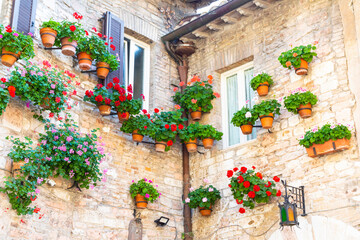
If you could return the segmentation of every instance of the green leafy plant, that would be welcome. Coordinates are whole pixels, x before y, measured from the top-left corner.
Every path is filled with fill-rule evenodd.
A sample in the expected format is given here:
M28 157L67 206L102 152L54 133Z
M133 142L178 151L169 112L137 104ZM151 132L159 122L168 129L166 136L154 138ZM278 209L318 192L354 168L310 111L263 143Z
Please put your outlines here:
M99 62L104 62L108 64L111 70L112 71L116 71L119 67L119 62L118 58L107 51L104 54L97 56L96 61Z
M152 180L144 178L135 183L133 179L132 183L133 182L130 187L130 193L132 198L135 198L136 195L139 194L142 196L144 196L146 200L151 202L152 203L158 198L160 198L161 193L159 193L155 187L154 188Z
M192 85L186 87L183 92L176 92L173 98L174 102L178 104L182 107L189 110L195 111L201 107L201 112L209 112L213 107L211 101L216 98L219 94L213 92L212 85L211 86L212 80L211 74L206 81L201 82L199 76L194 76L191 81Z
M55 42L55 46L61 47L61 39L67 37L71 38L68 40L71 41L77 41L81 40L84 36L85 35L85 31L81 26L81 24L77 22L73 22L65 20L61 22L60 25L57 37Z
M4 49L8 51L12 52L16 54L20 54L20 59L29 59L34 57L35 55L33 45L33 41L31 37L32 35L30 32L29 35L25 35L16 31L12 30L10 26L5 27L5 31L4 33L4 28L1 24L0 27L0 49Z
M180 139L183 143L188 142L191 138L192 140L200 138L200 133L202 125L199 124L199 122L195 122L188 125L187 127L180 130L179 131L179 137Z
M303 58L306 62L310 63L313 59L314 56L317 56L317 53L316 53L311 50L316 50L316 48L315 44L318 44L315 41L314 45L310 44L309 44L305 46L302 45L294 48L288 51L281 53L281 54L278 59L283 67L291 69L291 66L294 66L296 68L300 67L301 61Z
M254 113L259 116L264 115L268 115L271 113L280 115L280 110L281 104L276 100L264 100L259 104L255 105L253 108L253 113Z
M114 106L118 113L120 113L124 114L127 112L131 115L135 115L139 113L141 109L142 105L142 100L140 99L133 99L133 95L132 86L128 85L125 91L125 86L121 86L117 83L120 81L116 77L114 80L107 85L107 88L112 90L111 99ZM115 84L112 83L114 82Z
M0 116L2 115L6 108L10 99L9 91L4 87L6 86L0 86Z
M227 176L230 180L229 186L232 192L234 198L238 204L243 204L244 207L254 208L256 203L268 203L271 196L281 196L281 190L276 191L276 186L275 182L279 182L281 180L276 176L272 179L275 181L265 180L260 172L255 171L256 168L253 165L252 169L248 169L245 167L241 167L240 170L236 168L227 171ZM242 206L239 210L240 213L245 213L245 210Z
M211 185L207 187L205 186L201 186L197 189L189 193L187 198L182 202L187 203L189 207L192 208L202 207L206 209L210 209L215 203L218 199L221 199L220 192L220 191L215 188L215 187Z
M86 90L84 98L84 101L88 101L97 105L107 105L111 106L111 95L107 88L101 84L97 84L93 90L94 91L88 90Z
M308 90L301 88L295 89L297 90L292 91L291 95L288 96L284 98L284 103L285 107L288 111L296 114L298 109L300 105L305 105L309 103L313 106L314 105L316 104L318 100L317 99L316 95L315 95L309 91L306 91Z
M218 141L222 139L222 137L223 133L218 131L211 125L200 125L198 134L200 139L202 140L206 138L210 138Z
M254 110L247 108L249 107L244 106L242 109L235 113L234 114L232 120L231 118L231 122L234 126L239 127L243 125L248 125L246 124L254 125L258 117L258 114L253 111Z
M269 88L272 84L273 86L273 81L270 75L266 73L256 75L254 78L253 77L250 83L252 89L255 90L259 87L260 84L262 84L266 82L269 84Z
M342 138L350 139L352 135L350 130L351 126L347 124L345 126L339 123L337 124L326 124L322 127L319 129L318 125L306 132L305 135L299 138L299 144L304 147L307 148L311 147L314 144L322 144L326 142L327 141L331 140L344 139Z
M41 27L42 28L50 28L58 32L59 32L61 28L60 26L61 26L60 22L54 21L52 18L48 21L42 22Z
M141 115L131 116L130 116L129 120L125 121L120 129L122 132L129 133L133 133L133 131L138 130L138 132L137 133L146 136L144 135L148 135L148 126L150 126L151 122L151 121L148 116L149 115L143 114L139 114Z
M85 52L90 55L92 59L99 59L102 55L107 54L107 49L104 40L97 36L92 36L90 37L82 37L78 42L77 50L77 54L83 52Z

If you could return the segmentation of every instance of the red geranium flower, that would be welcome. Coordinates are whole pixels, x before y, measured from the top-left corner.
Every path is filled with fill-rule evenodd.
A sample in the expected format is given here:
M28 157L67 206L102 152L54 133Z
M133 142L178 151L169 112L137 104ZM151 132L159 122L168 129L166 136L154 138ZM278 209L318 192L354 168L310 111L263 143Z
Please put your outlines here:
M128 84L127 91L131 93L133 92L131 83L129 86Z
M243 214L245 213L245 209L244 208L240 208L239 211L242 215Z
M178 128L181 130L185 127L181 124L179 124Z
M121 116L122 118L126 118L127 116L127 114L126 113L122 113Z
M170 139L167 143L167 146L172 146L173 145L173 141L171 140Z
M12 31L11 27L8 25L6 28L6 32L11 33Z
M240 200L236 199L237 204L242 204L243 202L243 200L239 201Z
M266 191L267 196L271 196L273 194L269 191Z
M90 35L89 34L87 30L85 30L85 31L86 36Z
M110 105L111 103L111 99L107 98L105 98L105 104Z
M260 178L261 179L263 179L262 175L259 171L257 174L256 172L256 176Z
M110 37L109 39L112 43L113 41L113 37Z
M227 172L227 176L228 178L232 177L234 173L233 172L232 170L228 170Z
M177 126L174 124L172 124L171 127L171 131L176 131L177 130Z
M108 46L108 42L103 43L107 46Z
M245 181L243 184L243 185L245 188L249 188L250 186L250 182L249 181Z
M119 78L115 77L114 79L113 77L113 82L115 83L119 83L120 82Z
M279 182L280 180L280 178L276 176L275 175L273 179L275 182Z
M113 83L111 82L110 81L107 85L107 89L109 89L113 87Z
M97 32L97 30L94 26L92 29L93 30L96 32Z
M144 109L141 111L145 114L148 112L146 111L148 110Z
M239 170L236 166L233 170L235 172Z
M145 131L148 127L146 126L144 126Z
M244 179L241 175L236 179L238 179L238 183L241 183L245 180Z
M155 113L159 113L159 109L157 108L155 108L154 111Z
M269 181L268 180L268 184L264 186L266 187L270 187L272 183Z
M100 33L96 34L101 38L102 38L102 34Z
M8 80L5 78L1 78L0 80L4 83Z
M119 96L119 100L122 102L124 102L126 99L126 97L122 95L123 96Z
M167 129L171 128L170 127L169 124L166 124L164 127Z
M49 115L50 118L54 117L54 113L51 112Z
M112 44L111 43L110 47L114 52L116 49L116 47Z
M33 212L36 213L38 213L40 210L41 209L36 207Z
M279 189L276 194L276 196L281 196L281 191Z
M76 29L77 28L73 25L72 26L71 24L70 29L73 33Z
M16 89L14 86L9 86L8 89L9 93L11 97L15 97L15 93Z
M232 185L231 184L228 185L231 189Z
M55 100L58 104L61 100L61 98L60 97L56 97Z
M256 192L260 191L260 187L258 185L254 185L253 190Z
M103 99L102 95L99 95L95 97L95 101L100 102L104 101L103 100Z
M114 105L115 103L115 106L119 106L121 104L120 101L115 101Z
M254 166L251 167L255 170L257 168Z
M248 193L248 197L251 198L255 198L255 194L256 196L255 192L251 191Z
M247 170L247 168L245 167L241 167L241 170L240 171L245 174Z
M130 100L128 101L132 100L132 95L130 94L127 95L127 100Z

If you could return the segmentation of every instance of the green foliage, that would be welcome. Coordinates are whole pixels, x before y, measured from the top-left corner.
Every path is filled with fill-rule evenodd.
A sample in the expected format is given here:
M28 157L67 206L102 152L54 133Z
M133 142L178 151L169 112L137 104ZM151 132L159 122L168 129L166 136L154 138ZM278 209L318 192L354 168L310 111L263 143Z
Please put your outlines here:
M90 37L82 37L78 42L77 50L77 54L83 52L85 52L90 55L92 59L99 59L102 55L106 54L107 50L106 46L105 45L105 41L97 36L92 36Z
M135 115L139 113L142 107L142 100L140 99L133 99L132 92L132 87L130 84L127 88L128 91L126 93L125 86L119 86L119 84L117 84L109 83L107 87L107 88L112 90L111 98L112 102L112 103L117 111L117 112L122 113L128 112L131 115Z
M317 96L310 92L305 90L307 89L299 88L292 92L292 94L286 97L285 96L284 103L285 107L288 111L293 113L296 114L297 112L297 107L298 109L300 105L304 105L310 103L312 106L316 104L318 100L317 101Z
M7 89L0 86L0 116L2 115L6 108L8 103L9 103L10 97L9 93Z
M253 77L250 83L251 87L254 91L258 88L260 84L264 84L262 83L268 82L269 86L273 85L273 81L270 75L266 73L256 75L254 78Z
M244 106L242 109L235 113L234 114L232 120L231 118L231 122L234 126L238 127L249 124L254 125L258 117L258 115L254 110L247 108L249 107Z
M190 208L204 207L206 209L210 209L210 206L214 205L217 200L221 199L220 192L220 191L215 188L215 187L211 185L207 187L201 186L197 189L193 191L188 194L188 199L185 200L184 203L187 203Z
M111 95L107 88L101 84L97 84L94 88L93 91L89 90L86 90L85 95L83 100L86 101L88 101L97 105L111 105L111 98L110 100Z
M119 67L119 63L120 65L118 58L107 51L103 54L98 56L97 55L96 61L99 62L104 62L108 64L111 70L112 71L116 71Z
M322 144L327 141L331 140L344 139L342 138L350 139L352 135L350 130L349 129L350 125L346 125L346 126L339 123L340 124L334 125L336 124L326 124L321 128L319 130L317 126L312 129L307 131L305 135L299 139L299 144L304 147L307 148L311 147L314 144Z
M78 41L82 39L84 37L85 33L85 32L80 23L76 22L72 22L65 20L63 20L60 24L60 25L57 37L55 42L55 46L61 47L61 39L65 37L70 37L69 41ZM75 30L73 31L72 32L72 27L75 27Z
M58 32L59 32L61 28L61 24L59 22L55 21L52 18L48 21L42 22L41 28L50 28Z
M173 97L174 102L178 104L182 107L189 110L195 111L200 107L202 108L202 112L209 112L213 107L211 101L216 98L213 92L212 88L213 88L211 84L209 84L209 81L204 81L202 82L198 81L200 82L195 82L191 85L186 87L182 93L180 92L176 92L176 93Z
M29 59L34 57L35 55L33 45L33 41L30 35L25 35L16 31L12 30L10 26L7 26L5 31L4 32L4 28L1 24L0 27L0 49L1 49L5 48L5 50L12 52L16 54L19 53L20 55L19 59Z
M153 182L150 180L145 179L147 178L139 180L136 184L133 180L133 184L130 187L130 193L132 198L135 198L136 195L139 194L142 196L144 196L146 200L151 202L152 203L158 198L160 198L160 194L157 190L152 184Z
M200 138L200 134L202 125L199 124L199 122L195 122L190 124L185 128L181 130L179 130L179 137L181 141L181 142L186 143L184 142L189 142L190 139L192 139L192 140Z
M264 100L259 104L255 105L253 108L253 113L259 116L264 115L268 115L271 113L280 115L280 109L281 105L278 101L273 99L274 100Z
M138 129L138 131L137 133L146 136L144 135L148 135L148 127L152 124L151 121L148 116L144 114L139 114L141 115L131 116L130 116L129 120L125 121L120 129L123 132L127 133L131 133L136 130Z
M66 108L70 106L68 102L70 95L75 94L74 88L71 84L72 80L69 73L66 73L56 68L52 68L46 60L41 67L28 62L26 62L25 66L16 66L14 71L12 71L8 82L4 83L8 87L13 85L16 89L16 95L20 97L22 101L30 101L35 105L40 107L40 113L48 109L52 113L58 114Z
M296 68L300 67L301 60L299 59L303 59L307 62L310 63L313 59L314 56L317 56L317 53L311 51L316 49L316 45L309 44L305 46L302 45L294 48L288 51L281 53L281 54L278 59L283 67L291 69L291 65L295 67Z
M218 131L211 125L200 125L198 132L198 135L200 139L210 138L218 141L222 139L222 137L223 133Z

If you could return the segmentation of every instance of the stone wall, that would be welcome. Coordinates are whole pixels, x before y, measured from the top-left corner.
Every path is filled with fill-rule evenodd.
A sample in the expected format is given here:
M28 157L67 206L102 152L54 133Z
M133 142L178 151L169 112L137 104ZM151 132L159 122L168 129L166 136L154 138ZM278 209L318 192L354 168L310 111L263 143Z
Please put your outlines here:
M106 152L111 154L101 168L109 170L106 184L102 183L93 190L67 190L68 183L57 179L54 188L44 184L36 202L45 216L39 220L37 215L23 217L18 215L12 210L6 195L0 193L0 239L127 239L129 223L133 216L134 203L129 194L130 181L146 177L154 180L163 196L155 204L149 204L149 209L141 211L143 227L143 239L174 239L176 232L179 239L183 229L182 206L182 167L180 146L176 144L170 152L163 154L155 153L153 145L141 144L137 146L132 142L131 137L119 131L121 125L116 117L101 117L94 105L82 102L85 90L90 89L97 83L94 76L81 73L71 57L62 56L60 51L44 51L39 36L39 25L53 16L54 20L72 19L72 13L76 11L84 16L82 22L85 29L89 30L93 27L102 29L98 20L104 12L109 11L124 20L127 33L151 44L151 55L150 96L146 96L151 109L159 106L169 111L173 106L170 100L173 91L170 84L177 79L175 64L171 61L163 47L159 38L167 33L162 16L157 7L169 6L177 12L194 11L180 2L153 0L149 1L141 0L102 1L88 0L39 0L37 8L35 46L36 57L34 61L48 60L52 64L76 73L81 83L76 89L78 93L74 100L79 101L79 105L70 112L84 133L94 128L100 128L100 134L106 142ZM4 138L9 135L35 138L43 129L43 125L32 117L31 111L17 98L13 98L0 120L0 178L10 175L11 163L7 155L12 144ZM4 25L9 24L10 20L12 0L1 0L1 20ZM166 228L156 228L154 221L162 215L169 217L170 221ZM1 76L8 76L9 72L5 67L0 66ZM21 219L26 222L20 224ZM2 179L0 185L4 185Z
M309 158L304 148L299 145L297 139L304 134L306 130L316 125L320 126L328 122L339 122L354 125L354 109L357 104L352 89L349 87L347 61L344 44L343 24L338 2L331 0L302 1L285 0L274 2L270 8L255 10L253 15L241 18L237 23L230 25L206 38L194 41L198 48L195 54L190 57L190 74L199 73L203 78L209 74L215 75L215 91L220 92L221 86L220 75L231 66L237 66L246 59L253 59L255 73L266 72L273 76L275 84L271 88L268 96L258 100L277 98L289 95L289 91L302 87L309 89L318 96L319 102L313 107L313 117L304 120L282 108L281 115L275 118L272 133L259 129L257 139L232 147L223 149L222 142L218 142L215 148L203 155L191 154L191 168L192 186L196 188L203 183L204 178L209 179L211 184L220 190L223 198L216 205L211 217L201 217L196 209L193 216L193 229L196 239L267 239L279 226L279 212L275 198L271 204L259 206L253 210L249 210L243 215L238 212L239 207L232 197L226 171L235 167L245 166L249 168L253 165L266 176L278 176L294 186L305 186L306 207L311 216L321 215L342 221L360 230L359 206L360 192L359 186L360 174L359 152L356 136L353 131L350 150L321 157ZM309 66L309 74L305 76L295 75L294 71L283 68L277 60L280 53L290 49L290 43L294 46L311 43L319 41L317 52L318 56ZM215 107L201 122L213 124L221 130L221 98L214 101Z

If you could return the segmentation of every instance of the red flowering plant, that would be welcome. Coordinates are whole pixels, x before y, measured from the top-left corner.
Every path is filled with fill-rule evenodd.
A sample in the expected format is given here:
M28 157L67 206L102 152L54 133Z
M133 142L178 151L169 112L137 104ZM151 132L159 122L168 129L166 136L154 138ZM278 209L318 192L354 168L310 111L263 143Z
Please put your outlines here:
M165 150L168 151L175 141L179 128L179 126L183 126L182 124L188 119L184 118L181 118L182 114L180 110L164 112L161 112L156 108L153 115L151 119L152 124L148 128L148 132L149 136L156 141L160 142L162 141L166 142L167 146L166 146Z
M97 105L98 106L102 105L106 105L111 106L111 95L107 88L101 84L97 84L93 90L94 91L88 90L85 92L84 101L88 101L93 103Z
M235 199L238 204L241 204L245 207L254 208L256 203L268 203L271 196L281 196L281 191L275 189L276 183L274 182L279 182L280 180L276 175L272 180L265 180L260 172L255 171L256 168L253 165L252 169L247 169L246 167L236 168L227 171L227 177L230 178L230 182L229 186ZM240 213L245 213L245 210L242 206L239 210Z
M119 129L123 132L128 133L132 133L136 130L138 130L137 133L144 136L147 135L149 135L148 132L149 127L152 123L150 119L150 115L148 114L147 114L146 110L142 110L144 111L143 114L139 114L135 116L130 116L130 118L122 124L121 128Z
M118 113L125 114L125 118L127 112L131 115L135 115L139 113L141 109L142 105L142 99L133 99L133 97L132 93L133 93L131 84L130 86L129 84L126 89L125 86L120 86L119 84L119 80L118 78L114 78L112 83L111 81L107 86L107 88L112 90L111 99L114 106Z
M54 45L60 47L61 45L61 39L67 37L71 38L69 40L70 42L74 41L78 41L82 39L82 38L85 34L85 30L84 30L79 22L72 22L67 20L63 20L60 24L58 32L55 43Z
M42 66L36 65L30 62L25 62L25 66L16 66L14 71L12 71L8 81L4 83L8 88L9 92L12 97L16 94L22 100L27 102L28 108L31 101L35 106L39 106L39 113L42 114L45 110L49 110L51 112L49 116L59 115L63 110L71 108L70 99L70 95L77 95L72 84L75 75L67 71L63 71L56 68L51 67L51 64L47 61L43 61ZM35 114L34 117L43 120L42 116Z

